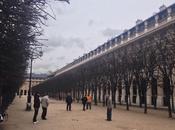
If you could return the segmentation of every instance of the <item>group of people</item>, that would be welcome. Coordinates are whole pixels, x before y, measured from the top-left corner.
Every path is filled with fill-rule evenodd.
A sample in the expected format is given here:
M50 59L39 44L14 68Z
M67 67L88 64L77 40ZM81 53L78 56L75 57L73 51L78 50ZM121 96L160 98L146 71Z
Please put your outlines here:
M83 107L83 111L87 110L85 109L90 109L91 111L92 97L89 93L88 95L83 96L81 100L82 100ZM112 100L111 96L108 96L107 94L106 98L107 112L107 121L111 121L112 119ZM66 98L66 102L67 104L66 109L67 111L71 111L71 105L73 101L72 97L70 93L69 92Z
M86 109L90 109L91 110L92 97L89 93L86 97L86 95L82 97L81 101L82 100L83 107L83 111L85 111L85 106L86 108Z
M83 96L81 100L82 100L83 107L83 111L85 111L85 108L88 109L92 110L91 109L92 96L90 95L85 96L87 95ZM71 111L71 105L73 101L72 96L70 94L69 92L66 98L66 102L67 104L66 109L67 111Z
M33 122L34 124L38 122L37 120L37 116L39 111L40 105L40 103L42 107L42 111L41 118L43 120L47 120L46 116L47 114L47 109L49 105L49 100L48 95L42 97L40 101L40 96L38 92L36 92L34 96L34 103L33 108L34 106L34 111ZM85 109L90 109L91 111L92 97L89 93L88 95L83 96L81 100L82 100L83 107L83 111L87 110ZM107 121L111 121L112 115L112 101L111 96L107 96L106 98L107 112ZM70 93L69 92L66 98L66 102L67 104L66 109L67 111L71 111L71 105L73 101L73 99Z
M40 105L41 103L42 108L42 112L41 119L43 120L47 120L46 116L47 114L47 109L49 105L49 99L48 95L42 97L40 101L40 96L38 92L36 92L34 96L34 103L33 108L34 106L34 111L33 122L34 124L38 122L37 120L37 116L39 111Z

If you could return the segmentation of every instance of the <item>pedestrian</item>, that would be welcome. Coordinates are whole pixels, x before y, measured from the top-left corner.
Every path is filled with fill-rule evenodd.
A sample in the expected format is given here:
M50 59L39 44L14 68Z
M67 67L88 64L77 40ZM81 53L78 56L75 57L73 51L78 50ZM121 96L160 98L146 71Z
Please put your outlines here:
M91 111L91 107L92 97L89 93L87 97L86 109L88 109L88 107Z
M33 122L34 124L38 122L37 119L38 112L40 107L40 103L39 94L37 91L34 96L34 104L33 108L34 106L34 111Z
M112 121L112 100L111 95L108 99L107 104L107 121Z
M109 96L110 95L106 94L105 100L105 104L107 107L107 102L109 98Z
M71 95L70 94L69 92L66 98L67 107L67 111L71 111L71 105L73 100Z
M87 102L87 99L86 95L82 97L83 110L84 111L85 111L85 107Z
M47 94L46 96L42 97L41 101L42 111L41 119L43 120L47 120L46 116L47 114L47 109L49 105L49 98Z
M3 122L4 120L2 107L2 96L0 96L0 122Z

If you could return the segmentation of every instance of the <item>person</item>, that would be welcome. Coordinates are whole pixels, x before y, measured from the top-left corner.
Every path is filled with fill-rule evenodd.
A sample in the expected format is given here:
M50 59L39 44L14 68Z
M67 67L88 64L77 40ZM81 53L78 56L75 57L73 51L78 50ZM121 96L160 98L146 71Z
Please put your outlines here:
M86 109L88 109L88 107L91 111L91 107L92 97L89 93L87 97Z
M2 96L0 96L0 122L3 122L4 120L2 107Z
M82 97L83 110L84 111L85 111L85 107L87 102L87 99L86 95Z
M71 111L71 105L73 100L71 95L70 94L69 92L66 98L67 107L67 111Z
M47 114L47 109L49 105L49 98L47 94L46 96L42 97L41 101L42 111L43 109L41 117L42 120L47 120L46 116Z
M105 100L105 104L107 107L107 102L109 98L109 96L110 95L106 94Z
M111 121L112 119L112 100L111 95L108 99L107 104L107 121Z
M33 108L34 106L34 111L33 122L34 124L38 122L37 119L38 112L40 107L40 103L39 94L37 91L34 96L34 104Z

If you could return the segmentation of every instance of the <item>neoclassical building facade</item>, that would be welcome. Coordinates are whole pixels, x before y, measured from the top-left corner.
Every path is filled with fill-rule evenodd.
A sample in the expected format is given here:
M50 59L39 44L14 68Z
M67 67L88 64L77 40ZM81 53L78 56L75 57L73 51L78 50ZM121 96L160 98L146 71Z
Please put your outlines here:
M64 99L67 93L70 91L74 99L79 100L84 95L91 94L93 97L94 104L100 103L104 104L106 95L112 96L114 108L116 104L126 104L128 110L131 105L138 105L145 108L144 112L147 113L147 105L155 108L160 107L168 107L169 117L171 117L171 110L174 111L175 103L174 98L175 92L174 88L175 84L175 17L175 4L168 7L162 6L159 12L145 20L138 20L135 26L125 31L119 35L106 42L95 49L71 62L62 68L55 71L55 75L51 78L33 88L34 91L39 91L43 93L48 93L50 96L62 98Z
M31 88L32 88L37 85L41 83L47 79L47 74L34 74L33 72L31 80ZM28 93L29 88L29 84L30 80L29 75L26 75L25 78L24 82L20 88L18 94L19 95L23 96L21 95L27 95Z

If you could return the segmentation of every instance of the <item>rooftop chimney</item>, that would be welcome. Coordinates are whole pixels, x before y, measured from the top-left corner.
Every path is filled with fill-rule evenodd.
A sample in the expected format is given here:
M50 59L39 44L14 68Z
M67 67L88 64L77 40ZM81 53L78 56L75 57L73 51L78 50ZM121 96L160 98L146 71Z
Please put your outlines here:
M158 10L162 11L166 9L166 7L164 4L158 8L160 9Z
M136 25L137 25L143 22L143 20L139 19L136 20Z

